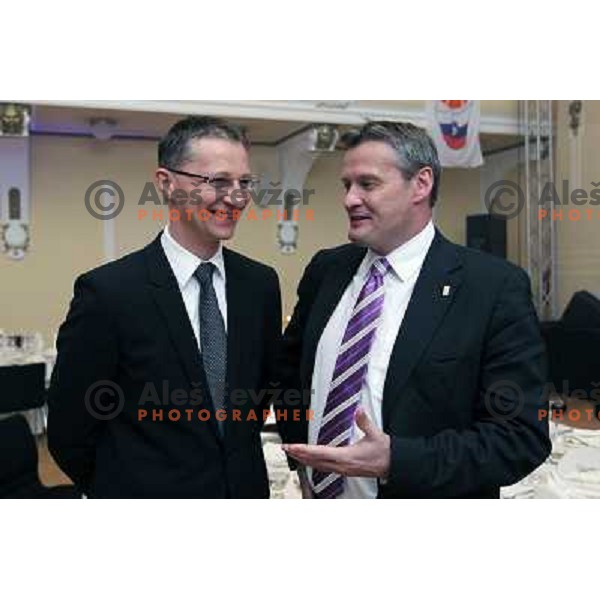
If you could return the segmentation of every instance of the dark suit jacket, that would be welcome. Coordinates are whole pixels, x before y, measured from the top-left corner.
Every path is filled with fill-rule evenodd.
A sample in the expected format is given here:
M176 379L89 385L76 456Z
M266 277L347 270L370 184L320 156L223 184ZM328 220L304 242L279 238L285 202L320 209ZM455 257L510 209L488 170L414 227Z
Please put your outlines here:
M437 231L413 292L389 362L382 403L383 430L391 436L391 469L386 484L379 483L379 497L499 497L499 487L517 482L544 461L550 450L547 422L539 417L538 410L547 407L544 391L546 376L544 348L530 295L529 279L521 269L507 262L451 243ZM328 321L367 251L351 244L317 253L307 268L298 289L298 303L284 337L282 376L286 387L310 389L317 344ZM285 432L286 441L306 442L307 423L289 423ZM450 286L450 295L443 295L443 286Z
M178 285L158 238L146 248L78 277L67 319L58 331L58 355L49 393L48 447L61 467L85 493L98 497L205 497L268 498L269 486L260 438L261 412L271 395L263 395L261 405L257 405L258 391L269 387L281 336L281 304L278 277L271 268L224 248L228 328L227 369L227 391L238 390L235 406L228 406L223 436L219 432L196 341ZM97 396L103 387L116 385L122 394L123 407L119 410L119 395ZM195 417L200 409L210 410L211 420L203 421ZM151 421L152 411L163 409L163 421ZM176 422L168 419L168 411L177 409L182 417ZM139 408L148 410L149 418L138 419ZM239 410L239 421L233 421L233 409ZM193 409L191 421L185 410Z

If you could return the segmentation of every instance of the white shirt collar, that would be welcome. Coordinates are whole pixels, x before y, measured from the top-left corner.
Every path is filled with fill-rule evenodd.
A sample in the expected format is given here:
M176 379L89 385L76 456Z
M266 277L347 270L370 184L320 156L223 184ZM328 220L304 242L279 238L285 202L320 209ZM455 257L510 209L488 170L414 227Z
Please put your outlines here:
M225 280L225 269L222 246L221 243L216 253L207 261L201 259L185 248L174 239L170 233L168 224L163 231L161 238L161 243L178 283L180 288L185 287L192 277L200 264L204 262L209 262L214 264L216 268L216 272Z
M403 282L408 280L420 270L433 240L435 236L435 228L431 219L423 230L406 242L391 252L386 257L391 266L392 270L399 278ZM367 270L368 270L375 260L381 257L369 248L364 264Z

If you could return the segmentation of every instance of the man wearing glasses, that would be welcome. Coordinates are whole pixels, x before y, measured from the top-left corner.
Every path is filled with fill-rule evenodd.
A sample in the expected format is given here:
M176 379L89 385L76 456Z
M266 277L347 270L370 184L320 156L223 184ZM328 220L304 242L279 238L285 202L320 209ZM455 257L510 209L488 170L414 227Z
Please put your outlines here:
M281 332L281 304L278 277L273 269L223 247L221 242L232 238L241 213L247 205L257 179L250 173L247 138L240 128L217 119L191 117L176 123L159 143L156 183L169 205L170 223L155 241L143 249L78 277L67 319L60 329L57 343L58 355L49 394L49 448L60 466L89 497L128 497L263 498L269 496L268 478L260 440L262 420L270 394L264 392L270 384Z

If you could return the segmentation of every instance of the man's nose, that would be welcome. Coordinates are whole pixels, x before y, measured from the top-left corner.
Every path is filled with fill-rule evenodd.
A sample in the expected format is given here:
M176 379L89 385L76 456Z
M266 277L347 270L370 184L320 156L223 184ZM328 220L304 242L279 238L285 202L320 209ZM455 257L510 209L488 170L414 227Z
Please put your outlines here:
M352 185L346 190L344 197L344 206L348 209L358 206L362 205L362 198L357 189L356 186Z

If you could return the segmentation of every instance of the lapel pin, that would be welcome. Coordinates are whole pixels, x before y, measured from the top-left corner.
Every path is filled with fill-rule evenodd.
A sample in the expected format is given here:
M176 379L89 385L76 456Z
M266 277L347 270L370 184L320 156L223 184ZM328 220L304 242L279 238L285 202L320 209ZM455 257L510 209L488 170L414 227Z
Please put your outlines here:
M450 294L450 289L451 289L449 285L445 285L443 286L442 295L444 297L448 297Z

